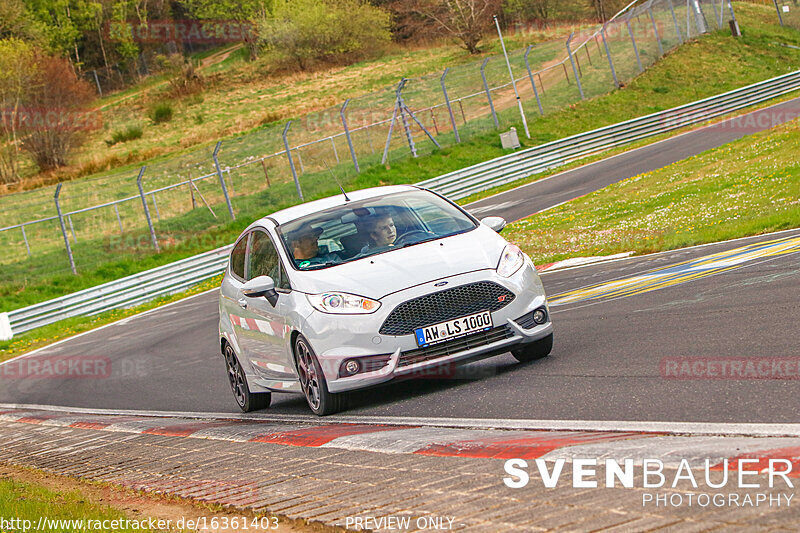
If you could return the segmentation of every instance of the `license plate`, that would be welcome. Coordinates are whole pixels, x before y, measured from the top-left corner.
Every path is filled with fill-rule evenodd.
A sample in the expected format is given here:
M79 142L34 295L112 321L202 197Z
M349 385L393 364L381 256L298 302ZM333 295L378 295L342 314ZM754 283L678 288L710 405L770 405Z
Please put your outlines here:
M415 330L415 334L418 346L423 347L428 346L476 332L488 330L493 327L491 313L489 310L448 321Z

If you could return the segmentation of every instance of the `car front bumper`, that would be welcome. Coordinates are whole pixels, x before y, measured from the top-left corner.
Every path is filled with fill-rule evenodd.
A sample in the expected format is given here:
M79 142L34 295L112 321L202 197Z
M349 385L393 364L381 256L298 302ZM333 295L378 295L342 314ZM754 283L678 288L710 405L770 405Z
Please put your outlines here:
M508 278L501 277L493 270L474 271L422 284L385 297L381 300L382 306L376 313L365 315L333 315L314 312L307 318L303 331L317 354L330 392L336 393L378 385L398 377L430 376L433 369L459 364L512 350L550 335L554 329L548 312L546 323L527 328L516 322L539 307L547 308L544 289L532 263L526 259L525 265L516 273ZM389 313L400 303L435 292L434 284L446 280L451 288L483 281L495 282L514 293L515 299L503 308L492 312L493 331L504 328L497 340L451 353L411 363L406 359L410 353L420 352L414 335L383 335L378 332ZM340 366L348 359L370 358L383 355L389 362L374 371L362 372L352 376L340 377Z

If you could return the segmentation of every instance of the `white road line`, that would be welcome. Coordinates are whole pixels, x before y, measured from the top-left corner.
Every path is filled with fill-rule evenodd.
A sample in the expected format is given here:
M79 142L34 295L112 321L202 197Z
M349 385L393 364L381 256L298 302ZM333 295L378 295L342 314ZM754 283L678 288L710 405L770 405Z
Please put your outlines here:
M245 414L139 410L100 409L45 405L0 403L0 409L22 409L81 414L195 419L200 420L247 420L285 423L290 422L310 424L339 423L377 425L401 425L442 427L464 429L560 430L626 432L650 432L692 435L744 436L800 436L800 423L721 423L583 420L498 419L413 417L337 415L322 418L311 415L286 415L265 413L251 413Z
M668 250L642 255L611 259L604 261L560 269L554 270L546 270L539 273L540 277L553 273L560 273L577 269L595 266L602 264L640 259L646 259L666 254L679 253L696 249L736 242L746 240L756 240L765 237L777 236L786 233L800 233L800 227L790 229L767 233L736 238L691 246L683 248Z
M191 299L219 290L218 288L214 288L161 306L136 314L132 315L102 326L92 329L86 331L73 336L62 339L16 357L0 362L0 366L26 358L35 355L44 350L50 349L61 344L107 328L140 318L150 314L170 307L179 304L184 303Z

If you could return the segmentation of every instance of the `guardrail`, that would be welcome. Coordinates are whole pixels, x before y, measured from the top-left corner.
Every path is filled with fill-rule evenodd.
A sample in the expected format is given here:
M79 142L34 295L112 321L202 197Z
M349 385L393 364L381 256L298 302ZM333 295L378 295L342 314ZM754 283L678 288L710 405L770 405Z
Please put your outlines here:
M562 139L524 150L424 181L417 184L457 199L530 176L604 150L702 122L782 95L800 89L800 70L742 88L667 110ZM209 252L65 296L0 315L0 338L27 331L71 317L96 314L115 308L130 307L158 297L184 290L197 283L221 273L225 268L230 245Z
M12 333L17 334L27 331L71 317L98 314L111 309L131 307L159 297L184 290L198 283L221 273L226 266L231 245L163 266L61 297L7 313Z
M560 166L577 159L618 146L705 121L785 94L800 89L800 70L791 73L688 104L537 146L424 181L417 184L434 190L456 200L501 185L506 184Z

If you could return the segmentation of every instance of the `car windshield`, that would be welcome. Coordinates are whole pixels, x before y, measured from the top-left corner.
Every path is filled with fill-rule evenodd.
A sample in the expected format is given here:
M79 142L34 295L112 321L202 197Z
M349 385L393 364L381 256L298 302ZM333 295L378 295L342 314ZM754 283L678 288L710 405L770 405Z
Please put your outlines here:
M415 190L350 203L303 217L279 227L279 232L296 269L307 270L325 268L427 241L438 239L465 232L476 227L476 223L464 212L439 196L423 190Z

